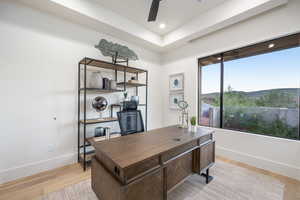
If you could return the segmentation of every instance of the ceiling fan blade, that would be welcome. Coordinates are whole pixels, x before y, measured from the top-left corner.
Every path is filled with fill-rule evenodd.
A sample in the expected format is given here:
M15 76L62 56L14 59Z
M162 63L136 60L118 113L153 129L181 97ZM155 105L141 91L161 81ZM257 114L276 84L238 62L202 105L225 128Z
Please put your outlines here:
M153 21L155 21L158 13L159 5L161 0L153 0L152 3L148 19L148 22Z

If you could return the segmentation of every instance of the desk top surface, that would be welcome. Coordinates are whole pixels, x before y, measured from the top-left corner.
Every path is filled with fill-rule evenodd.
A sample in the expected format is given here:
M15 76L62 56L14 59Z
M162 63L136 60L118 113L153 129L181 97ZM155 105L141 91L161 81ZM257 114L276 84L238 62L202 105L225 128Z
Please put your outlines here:
M95 150L104 154L108 157L120 167L125 168L142 161L170 150L179 146L190 142L196 140L205 135L212 133L214 131L211 131L198 127L196 133L188 132L188 130L186 129L177 128L176 126L172 126L153 130L142 133L119 137L104 141L99 141L94 144Z

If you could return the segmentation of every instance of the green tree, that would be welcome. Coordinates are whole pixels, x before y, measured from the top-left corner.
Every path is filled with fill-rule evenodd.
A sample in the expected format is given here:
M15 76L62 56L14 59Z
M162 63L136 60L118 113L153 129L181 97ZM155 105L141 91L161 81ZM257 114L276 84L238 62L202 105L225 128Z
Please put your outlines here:
M277 116L276 120L270 122L264 120L260 114L254 114L249 113L249 107L275 107L286 108L297 107L297 102L292 94L276 90L271 91L258 98L252 97L248 95L244 92L234 91L232 87L229 85L224 93L224 127L230 129L243 131L266 135L295 139L297 138L297 127L292 127L283 121ZM219 95L214 95L206 99L206 103L219 107L220 105L220 100Z
M295 101L295 98L292 94L279 91L273 90L256 100L256 104L257 106L268 107L277 107L290 108L297 107L297 101Z

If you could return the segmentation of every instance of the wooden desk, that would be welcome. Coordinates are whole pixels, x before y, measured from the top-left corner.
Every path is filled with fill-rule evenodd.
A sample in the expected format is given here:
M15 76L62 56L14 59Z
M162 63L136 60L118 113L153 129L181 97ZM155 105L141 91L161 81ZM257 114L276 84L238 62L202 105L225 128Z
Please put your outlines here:
M169 191L191 174L196 173L200 174L206 170L207 183L209 180L209 169L213 164L215 160L215 143L213 139L212 131L207 131L198 127L197 133L188 132L186 129L181 129L173 126L154 130L139 134L124 136L106 141L102 141L94 143L96 154L92 161L92 188L100 200L166 200L168 191Z

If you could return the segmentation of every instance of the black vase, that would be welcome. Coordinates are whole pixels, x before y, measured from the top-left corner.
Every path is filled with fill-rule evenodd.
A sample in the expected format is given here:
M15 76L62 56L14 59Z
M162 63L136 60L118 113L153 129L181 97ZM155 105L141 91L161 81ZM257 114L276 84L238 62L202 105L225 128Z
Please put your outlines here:
M106 136L106 132L104 127L97 127L96 129L95 127L95 132L94 136L97 137Z
M110 80L107 78L103 78L103 89L110 89Z

